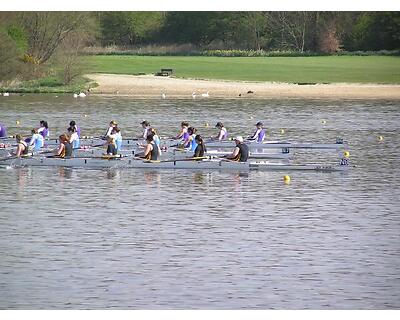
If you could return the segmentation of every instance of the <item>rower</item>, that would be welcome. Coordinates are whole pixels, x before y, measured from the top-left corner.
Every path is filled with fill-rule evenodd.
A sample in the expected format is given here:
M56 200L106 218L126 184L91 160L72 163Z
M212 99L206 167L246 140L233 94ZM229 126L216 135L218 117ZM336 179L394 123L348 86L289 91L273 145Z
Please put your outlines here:
M39 134L41 134L44 139L49 138L49 132L48 125L47 121L41 120L40 123L40 127L37 129Z
M202 138L200 135L196 135L195 140L197 144L193 157L204 157L205 152L207 152L206 147Z
M69 124L71 128L74 127L75 127L78 137L82 136L81 135L81 131L79 126L77 126L75 121L73 119Z
M175 138L176 139L180 139L184 141L189 137L188 131L189 123L185 121L181 122L181 128L178 134Z
M59 138L60 144L56 154L55 157L64 158L68 157L72 157L73 149L71 144L69 141L69 137L67 134L63 134L59 136Z
M256 127L257 128L253 135L248 137L248 140L254 140L258 143L262 143L265 137L265 131L266 131L263 127L263 123L261 122L257 122Z
M0 125L0 138L8 137L7 136L7 130L5 126L5 124L4 126L1 122Z
M151 126L149 122L145 120L144 119L141 123L143 129L143 133L141 137L139 138L142 138L146 140L148 135L150 132Z
M38 133L38 131L37 129L33 129L31 130L32 136L29 143L29 147L33 146L33 150L36 151L37 151L44 146L44 139L42 135Z
M249 156L249 149L247 145L243 143L243 137L239 136L234 139L234 140L236 144L235 148L231 154L226 156L226 158L231 160L233 161L242 162L246 162Z
M217 122L216 126L215 127L219 129L219 132L217 136L213 137L210 138L213 140L217 140L219 141L226 140L228 135L227 130L224 126L222 122Z
M158 149L160 156L161 154L160 142L160 137L159 137L155 128L151 128L149 134L151 134L153 136L153 140L155 144L159 150Z
M188 130L189 137L187 138L183 144L184 148L185 148L189 151L193 151L194 152L197 146L197 144L195 140L197 130L193 127L189 127Z
M74 126L68 128L68 132L69 136L70 136L69 141L72 145L73 149L79 149L80 145L80 141L79 136L76 130L76 127Z
M110 135L110 136L107 137L107 140L106 144L107 148L106 155L117 155L117 146L115 140L115 138Z
M149 134L146 139L147 143L147 144L143 153L140 157L146 160L157 160L159 155L159 150L155 144L153 140L153 135Z
M28 151L28 146L26 142L24 141L23 140L21 135L19 134L16 135L17 146L16 153L16 157L20 157L24 155L27 155L29 150Z
M101 138L106 139L107 139L107 136L111 135L111 133L113 129L113 128L117 126L117 122L113 120L112 120L109 125L109 129L108 127L106 134Z

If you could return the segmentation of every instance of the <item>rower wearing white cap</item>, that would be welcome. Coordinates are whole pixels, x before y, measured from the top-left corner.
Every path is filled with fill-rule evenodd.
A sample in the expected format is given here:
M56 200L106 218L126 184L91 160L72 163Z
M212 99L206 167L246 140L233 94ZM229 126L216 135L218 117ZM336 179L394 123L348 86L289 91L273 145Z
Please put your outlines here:
M232 153L232 154L226 156L226 158L235 161L242 162L246 162L249 156L249 149L247 145L243 143L243 137L239 136L237 136L234 140L236 144L236 146Z
M263 124L262 122L258 122L255 126L256 126L257 130L255 131L253 135L248 137L248 140L254 140L258 143L264 142L263 141L265 137L265 131L267 131L263 128Z

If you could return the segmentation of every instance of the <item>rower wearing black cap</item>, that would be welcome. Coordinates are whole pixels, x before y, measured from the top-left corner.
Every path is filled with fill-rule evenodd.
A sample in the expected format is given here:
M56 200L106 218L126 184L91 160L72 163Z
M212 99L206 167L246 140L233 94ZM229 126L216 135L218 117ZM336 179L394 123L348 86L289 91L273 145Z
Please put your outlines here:
M256 127L257 128L253 135L248 137L248 140L254 140L258 143L262 143L265 137L265 131L266 131L263 127L263 123L261 122L257 122Z
M226 140L228 135L227 129L224 126L222 122L217 122L216 126L215 127L219 129L219 132L217 136L213 137L212 138L211 136L212 140L217 140L219 141Z
M146 139L148 138L146 137L150 134L151 126L149 122L145 120L144 119L141 123L143 129L143 133L141 137L141 138Z

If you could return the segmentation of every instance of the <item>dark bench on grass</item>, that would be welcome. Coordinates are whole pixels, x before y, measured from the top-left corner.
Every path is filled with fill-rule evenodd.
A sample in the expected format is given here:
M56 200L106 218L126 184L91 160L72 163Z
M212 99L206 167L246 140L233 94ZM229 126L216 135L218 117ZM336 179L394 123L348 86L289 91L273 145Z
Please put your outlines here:
M162 68L161 71L156 73L155 75L158 76L171 76L173 73L173 69L166 68Z

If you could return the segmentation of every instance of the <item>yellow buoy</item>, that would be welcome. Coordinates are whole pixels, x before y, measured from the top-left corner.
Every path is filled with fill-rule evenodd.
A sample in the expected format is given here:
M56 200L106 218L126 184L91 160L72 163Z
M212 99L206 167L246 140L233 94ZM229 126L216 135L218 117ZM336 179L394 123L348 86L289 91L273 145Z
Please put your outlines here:
M208 125L210 124L206 123L205 122L204 127L208 128L210 126Z
M379 136L379 141L383 141L384 137L383 139L383 136Z
M16 120L16 125L19 125L20 123L20 121Z
M322 124L326 124L326 120L323 119L321 122Z
M344 151L344 157L349 158L350 155L349 151Z
M283 178L285 183L287 184L290 183L291 179L289 175L285 175Z
M282 134L286 133L285 132L284 128L283 130L282 128L280 132L282 133L280 134Z

